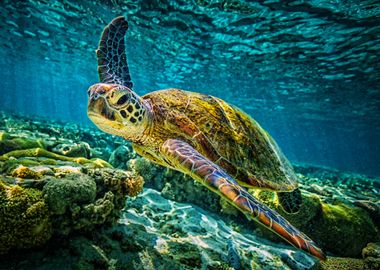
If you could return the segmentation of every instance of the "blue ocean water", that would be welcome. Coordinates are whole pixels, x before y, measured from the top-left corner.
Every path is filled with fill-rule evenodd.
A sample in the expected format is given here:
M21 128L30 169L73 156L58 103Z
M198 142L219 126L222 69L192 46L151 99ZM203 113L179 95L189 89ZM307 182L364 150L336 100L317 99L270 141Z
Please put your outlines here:
M1 89L0 110L31 116L43 116L52 119L76 122L85 125L92 125L86 115L87 98L86 93L88 87L98 81L95 52L102 29L113 18L120 15L127 16L130 27L127 33L127 52L132 79L139 94L144 94L154 90L172 87L214 95L240 107L258 121L275 139L291 161L318 164L345 170L380 176L380 7L378 1L270 1L204 0L178 1L76 1L72 0L50 1L20 1L2 0L0 10L0 57Z

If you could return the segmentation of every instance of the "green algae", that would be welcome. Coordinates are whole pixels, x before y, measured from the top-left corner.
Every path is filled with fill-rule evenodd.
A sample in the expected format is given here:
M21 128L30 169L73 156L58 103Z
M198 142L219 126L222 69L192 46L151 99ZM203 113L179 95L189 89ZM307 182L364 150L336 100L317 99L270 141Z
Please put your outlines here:
M2 141L8 139L9 139L10 136L9 133L8 133L4 131L0 131L0 141Z
M112 166L107 162L103 160L97 158L91 159L80 157L72 158L74 157L68 157L51 152L46 150L42 148L30 148L32 149L15 150L7 153L0 156L0 161L5 161L11 158L19 158L17 159L28 157L42 157L47 158L51 160L57 160L70 162L74 162L82 165L89 164L99 168L107 167L111 168Z
M321 245L325 249L340 256L351 257L356 257L360 256L363 248L370 242L379 241L379 232L366 211L357 207L346 205L342 203L335 205L327 204L323 203L321 215L316 219L311 222L313 222L312 226L313 230L309 232L310 236L315 238Z
M0 155L9 152L17 150L22 150L26 149L39 148L45 149L46 147L44 141L39 139L35 140L26 138L18 137L14 138L10 138L10 134L6 133L2 133L1 135L0 133Z

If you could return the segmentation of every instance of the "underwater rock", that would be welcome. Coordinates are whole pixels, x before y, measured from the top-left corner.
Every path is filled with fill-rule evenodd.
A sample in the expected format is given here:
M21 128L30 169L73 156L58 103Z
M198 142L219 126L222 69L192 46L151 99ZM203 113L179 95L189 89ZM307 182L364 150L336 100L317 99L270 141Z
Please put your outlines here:
M63 215L69 207L74 207L78 203L86 203L94 201L96 194L96 186L95 182L88 176L84 174L77 174L69 173L64 178L58 179L51 178L47 179L47 183L43 189L43 196L45 200L48 204L51 212L56 215Z
M136 200L128 202L125 217L129 222L143 224L150 231L154 230L159 235L164 235L168 246L171 247L171 241L186 243L196 243L198 249L201 249L200 255L196 255L199 251L194 250L188 246L188 253L193 253L196 258L202 258L202 265L198 268L214 269L218 264L221 268L216 269L233 269L238 267L238 263L232 265L232 261L238 261L241 265L241 269L290 269L289 268L286 261L294 261L294 265L300 269L306 269L314 264L313 259L302 253L290 251L292 248L286 245L273 247L269 248L270 243L264 241L249 230L242 227L240 232L236 231L228 225L217 216L190 204L179 203L165 199L161 194L153 190L147 189ZM233 241L233 249L231 244L228 240ZM227 256L229 248L231 256ZM250 266L256 264L256 268ZM170 229L167 224L171 224ZM231 261L231 257L236 258Z
M362 200L357 200L359 201L354 201L354 205L355 205L367 211L374 222L374 224L380 224L380 201L376 201Z
M76 255L79 255L79 259L75 262L72 268L77 270L84 269L94 269L95 265L99 269L108 269L111 267L112 263L107 257L105 253L99 246L95 245L89 240L84 237L79 237L74 239L70 245L71 252Z
M13 249L25 249L45 244L52 237L52 229L48 207L44 200L40 191L35 189L25 189L17 185L11 186L5 185L0 180L0 254L3 254Z
M143 176L147 188L150 187L160 191L165 198L179 202L185 202L194 204L217 213L221 211L221 207L219 203L220 197L209 190L201 184L190 177L180 172L176 171L156 165L144 158L137 158L129 161L128 166L131 170Z
M77 143L73 143L69 144L70 143L59 144L52 148L52 152L69 157L81 157L90 158L91 156L91 150L89 144L85 142L81 142Z
M322 214L320 218L312 221L312 226L313 230L305 231L312 237L317 240L324 249L339 256L354 257L360 256L363 248L370 242L380 240L378 228L374 225L368 214L362 209L353 206L351 207L341 203L336 205L326 204L322 203Z
M376 243L368 243L368 245L362 250L362 254L363 258L366 258L371 257L380 259L380 242Z
M363 259L346 258L338 257L328 257L327 261L320 261L311 269L316 270L338 270L342 269L363 270L380 270L380 243L369 243L362 251L362 255Z
M241 269L240 257L238 252L233 241L230 238L227 242L228 249L228 260L229 264L233 269L237 270Z
M323 202L321 196L308 192L303 192L303 202L299 211L292 214L286 212L279 203L275 192L263 190L257 190L252 193L266 204L277 211L294 225L309 236L319 244L327 251L339 256L351 256L356 257L360 255L362 249L369 242L378 237L378 229L368 213L352 205L348 200L346 204L333 205L333 200L326 199L329 203ZM216 213L222 212L233 216L243 218L240 212L204 187L189 177L177 172L159 167L141 158L130 160L129 165L132 169L137 171L142 174L147 183L147 186L152 187L160 191L165 198L181 202L192 203ZM282 241L274 234L266 230L261 232L271 239L278 241ZM248 220L242 223L247 225ZM336 196L332 194L328 196Z
M0 155L2 155L6 153L11 151L18 150L34 148L45 148L45 144L44 144L43 140L38 139L36 140L26 138L18 137L14 137L16 138L6 139L0 139ZM10 137L9 133L7 136Z
M131 144L127 143L129 144L122 145L118 147L112 152L108 161L113 167L121 169L126 169L128 161L136 157L136 153L133 150Z
M56 241L52 241L39 252L13 253L8 255L7 259L2 261L1 269L84 269L197 269L234 270L229 265L227 239L232 236L236 251L240 253L241 263L241 269L275 269L286 270L290 268L285 261L294 260L294 267L290 269L309 269L314 263L313 259L302 253L295 252L286 245L278 245L274 246L266 241L255 236L248 230L242 233L233 230L216 216L197 207L187 204L183 204L167 200L156 191L147 188L143 193L134 200L127 200L127 207L117 225L113 227L93 230L85 234L75 234L69 238L63 237ZM169 223L176 225L169 228L164 226ZM297 253L300 257L293 255Z
M295 226L301 230L306 229L307 226L309 226L311 221L317 218L320 214L322 209L320 200L318 196L314 195L302 195L302 202L299 211L292 213L287 213L279 203L277 193L272 191L264 190L251 190L256 197L261 201L278 212Z
M9 133L8 133L4 131L1 131L0 129L0 141L2 141L8 139L9 139L10 136Z
M378 243L369 243L362 251L362 255L364 259L364 260L369 267L369 269L380 269L380 242L376 242Z
M121 211L125 205L125 196L135 196L142 191L143 181L141 176L122 171L108 168L102 169L85 169L86 173L71 173L63 174L59 179L52 177L46 177L47 184L43 187L44 197L53 215L53 225L55 233L59 235L67 235L76 230L84 230L88 231L97 225L109 225L115 223L121 214Z
M375 202L378 201L380 186L380 179L353 173L346 173L330 168L306 165L294 164L295 169L298 173L301 189L311 193L318 194L321 200L328 203L333 203L337 200L347 203L354 203L359 200L363 200Z
M37 179L41 178L42 174L28 167L22 166L24 165L20 165L12 171L12 177L22 178L33 179Z

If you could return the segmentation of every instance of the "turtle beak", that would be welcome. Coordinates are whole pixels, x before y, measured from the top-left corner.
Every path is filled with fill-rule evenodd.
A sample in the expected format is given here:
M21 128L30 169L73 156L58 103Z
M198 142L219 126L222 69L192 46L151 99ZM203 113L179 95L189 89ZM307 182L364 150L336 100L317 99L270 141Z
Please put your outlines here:
M88 115L90 119L102 117L112 121L116 120L115 119L115 114L113 110L110 110L105 98L105 93L113 88L112 86L105 84L96 84L92 86L91 86L88 91L89 98L88 107Z

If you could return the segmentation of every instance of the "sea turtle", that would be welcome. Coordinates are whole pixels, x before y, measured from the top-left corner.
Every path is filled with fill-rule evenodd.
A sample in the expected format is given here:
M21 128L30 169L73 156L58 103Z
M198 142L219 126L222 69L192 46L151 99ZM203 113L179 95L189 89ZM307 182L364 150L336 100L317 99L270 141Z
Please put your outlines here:
M320 259L325 259L325 255L315 243L273 210L264 205L242 187L261 188L278 191L283 202L288 202L293 198L300 198L295 175L290 164L269 134L254 120L242 111L220 99L212 96L173 88L151 92L141 97L132 90L133 86L127 64L124 37L129 25L124 17L116 17L103 31L97 52L99 78L101 82L91 86L88 91L89 100L88 107L88 116L101 130L124 138L132 142L136 152L155 163L187 174L221 196L248 216L270 229L296 247ZM284 207L290 212L295 203L291 203Z

